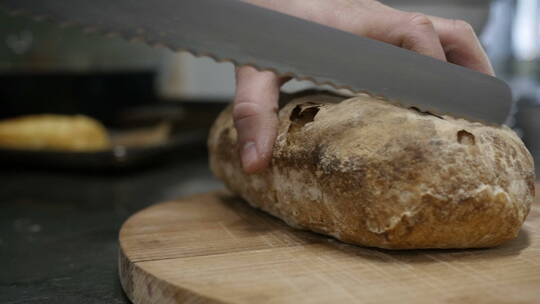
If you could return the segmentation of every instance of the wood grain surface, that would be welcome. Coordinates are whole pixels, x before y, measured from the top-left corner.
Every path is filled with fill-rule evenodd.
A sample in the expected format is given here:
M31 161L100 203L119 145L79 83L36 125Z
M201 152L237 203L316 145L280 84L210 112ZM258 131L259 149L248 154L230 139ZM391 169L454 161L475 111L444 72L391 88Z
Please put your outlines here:
M490 249L393 251L366 248L344 244L331 238L290 228L281 221L251 207L226 192L214 192L152 206L139 212L126 221L120 232L120 256L119 267L120 279L128 297L135 303L419 303L540 303L540 204L539 195L517 239L499 247Z

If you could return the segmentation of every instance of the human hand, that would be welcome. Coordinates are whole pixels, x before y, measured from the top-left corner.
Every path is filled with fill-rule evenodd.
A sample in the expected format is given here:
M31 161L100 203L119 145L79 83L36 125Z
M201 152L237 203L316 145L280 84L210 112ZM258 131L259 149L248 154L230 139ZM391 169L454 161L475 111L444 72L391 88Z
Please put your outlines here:
M452 20L397 10L372 0L243 0L246 2L349 32L398 46L403 48L479 71L490 75L494 75L491 65L472 27L464 21ZM277 112L280 87L289 79L278 77L270 71L260 72L253 68L245 66L236 70L236 91L233 110L233 117L238 136L239 151L244 171L248 173L254 173L266 168L271 158L273 145L277 135Z

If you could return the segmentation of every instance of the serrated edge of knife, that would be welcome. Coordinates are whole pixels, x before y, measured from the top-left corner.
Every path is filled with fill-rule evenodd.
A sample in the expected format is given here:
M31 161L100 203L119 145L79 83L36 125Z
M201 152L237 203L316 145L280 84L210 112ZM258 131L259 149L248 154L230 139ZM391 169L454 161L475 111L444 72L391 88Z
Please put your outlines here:
M344 89L352 92L363 93L376 97L385 98L366 91L358 91L347 85L339 85L329 81L320 81L310 76L304 76L289 72L282 72L275 68L269 67L262 67L254 63L248 62L244 63L231 58L223 58L213 53L196 51L188 47L172 47L162 42L146 39L142 32L138 35L131 33L116 32L108 30L95 26L91 26L80 24L79 22L67 20L61 20L42 14L38 14L21 9L12 9L1 6L3 10L7 11L10 16L19 16L28 17L37 22L49 22L61 28L79 28L84 34L99 34L106 37L119 37L130 42L141 42L155 48L166 48L176 52L187 52L196 57L207 57L218 63L228 62L237 67L249 66L254 68L259 71L270 71L281 77L289 77L304 81L304 80L312 82L317 85L328 85L336 89Z
M202 52L196 51L187 47L172 47L164 43L157 41L152 41L144 37L142 32L138 35L131 33L116 32L108 30L95 26L84 25L78 22L69 20L62 20L43 14L39 14L22 9L13 9L0 4L0 9L4 10L8 15L16 17L26 17L38 22L47 22L57 26L62 29L73 28L77 28L86 34L98 34L110 38L120 38L130 42L140 42L154 48L165 48L175 52L186 52L198 58L203 57L209 58L218 63L230 63L238 68L248 66L260 71L270 71L280 77L289 77L301 81L308 81L318 86L322 86L327 85L336 90L345 90L354 95L364 94L376 99L385 101L397 106L411 110L418 110L422 113L427 113L437 116L446 116L458 120L464 120L469 122L495 126L500 126L499 124L467 117L461 117L451 113L432 108L428 109L419 109L417 105L391 99L385 96L364 90L357 90L348 85L340 85L330 81L320 81L313 77L305 75L300 75L290 72L280 72L278 69L270 67L262 67L254 63L249 62L243 63L231 58L222 58L217 55L207 52Z

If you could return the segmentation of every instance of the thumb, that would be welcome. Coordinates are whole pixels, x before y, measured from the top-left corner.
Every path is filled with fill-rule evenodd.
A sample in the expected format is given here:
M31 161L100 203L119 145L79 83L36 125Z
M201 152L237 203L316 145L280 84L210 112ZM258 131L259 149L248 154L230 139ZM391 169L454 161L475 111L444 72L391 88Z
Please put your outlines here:
M246 66L238 69L236 73L236 92L233 109L233 117L234 123L238 136L238 146L243 168L246 173L253 173L262 170L268 166L271 157L273 145L277 135L277 128L278 124L277 113L279 94L279 89L283 81L273 73L268 71L260 72L253 68Z

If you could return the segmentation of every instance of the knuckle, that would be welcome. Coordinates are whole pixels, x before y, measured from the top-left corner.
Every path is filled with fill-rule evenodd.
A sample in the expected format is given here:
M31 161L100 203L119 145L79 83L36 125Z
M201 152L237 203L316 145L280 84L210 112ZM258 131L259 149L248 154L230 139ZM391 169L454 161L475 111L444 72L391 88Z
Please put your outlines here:
M255 117L261 114L261 109L259 105L249 101L239 100L234 103L232 116L234 121L237 121L249 118Z
M466 21L457 19L455 20L453 20L453 26L455 31L462 33L473 34L475 33L473 28L471 24Z
M430 18L426 15L421 13L410 13L408 17L409 19L409 24L414 27L423 28L429 28L434 29L434 27L433 23Z

